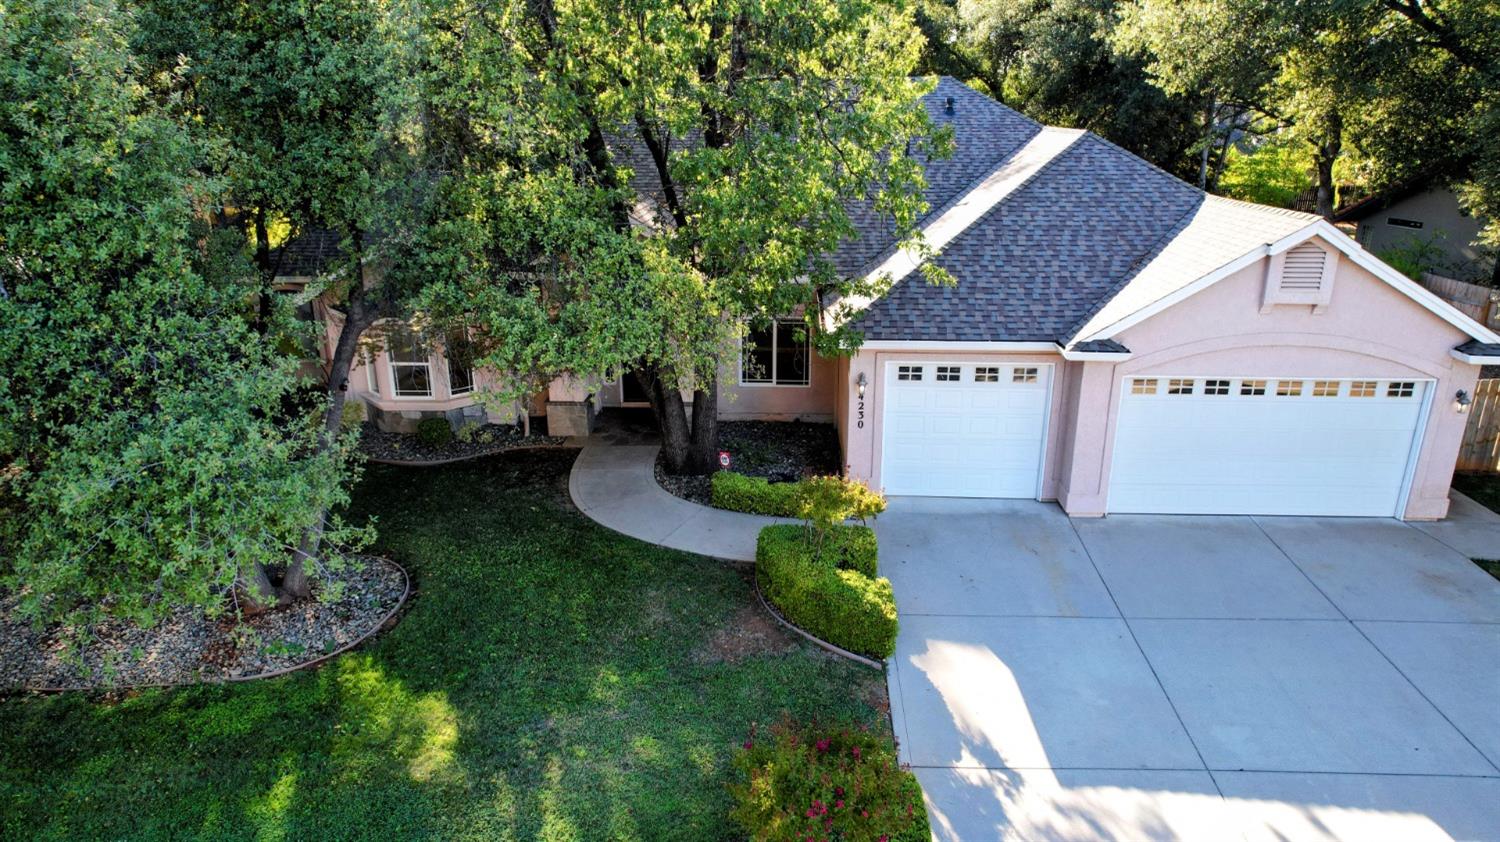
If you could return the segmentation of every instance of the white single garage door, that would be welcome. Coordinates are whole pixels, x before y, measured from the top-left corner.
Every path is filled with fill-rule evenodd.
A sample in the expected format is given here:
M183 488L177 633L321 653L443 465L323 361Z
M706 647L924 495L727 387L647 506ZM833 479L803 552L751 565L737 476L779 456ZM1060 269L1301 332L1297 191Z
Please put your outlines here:
M1109 487L1108 510L1123 513L1246 514L1393 516L1402 497L1430 382L1380 379L1326 380L1279 378L1177 378L1133 377L1124 380Z
M1052 367L1048 365L1010 365L921 362L888 364L885 379L881 484L885 492L893 495L1036 498L1045 436Z

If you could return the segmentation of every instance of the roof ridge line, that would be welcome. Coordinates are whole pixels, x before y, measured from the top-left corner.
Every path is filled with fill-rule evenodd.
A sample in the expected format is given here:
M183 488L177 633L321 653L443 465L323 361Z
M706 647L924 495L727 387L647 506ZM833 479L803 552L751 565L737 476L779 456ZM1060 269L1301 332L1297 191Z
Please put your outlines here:
M1112 286L1107 293L1099 297L1083 316L1070 325L1058 343L1066 348L1077 339L1083 328L1117 296L1154 260L1174 241L1183 233L1214 195L1200 190L1203 199L1190 208L1139 256Z
M946 246L990 212L1032 182L1065 152L1091 134L1083 130L1043 126L1035 135L1010 155L1002 159L958 194L941 208L929 214L918 229L926 240L929 232L947 219L952 228L937 233L946 236L938 243L930 243L935 257ZM923 261L914 260L909 255L910 249L901 248L899 241L861 268L860 274L867 278L885 268L899 257L905 256L911 265L895 275L893 265L892 284L898 282L917 269ZM990 182L997 195L979 197L984 204L976 204L964 214L952 215ZM1056 145L1050 148L1040 147L1037 142L1045 138L1054 139ZM1033 160L1021 161L1023 157L1039 153L1046 156ZM1001 176L1002 172L1015 166L1018 171Z

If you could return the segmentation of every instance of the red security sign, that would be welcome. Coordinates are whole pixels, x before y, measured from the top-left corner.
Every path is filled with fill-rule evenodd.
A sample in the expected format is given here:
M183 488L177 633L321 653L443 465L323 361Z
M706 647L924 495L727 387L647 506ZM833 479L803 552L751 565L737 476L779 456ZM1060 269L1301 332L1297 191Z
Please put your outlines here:
M726 451L719 451L718 457L721 468L726 469L730 468L731 462L730 452Z

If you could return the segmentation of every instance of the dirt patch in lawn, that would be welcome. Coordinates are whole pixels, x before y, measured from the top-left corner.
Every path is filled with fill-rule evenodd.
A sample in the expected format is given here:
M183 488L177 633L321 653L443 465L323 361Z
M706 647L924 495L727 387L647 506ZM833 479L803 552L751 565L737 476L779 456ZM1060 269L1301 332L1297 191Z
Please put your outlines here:
M840 454L836 428L832 424L795 422L751 421L720 422L717 449L730 453L731 470L745 475L764 478L773 482L794 481L808 476L835 475L841 473ZM655 473L659 484L673 495L704 505L711 505L711 489L709 476L675 476L668 474L659 459Z
M358 568L341 571L314 585L314 599L240 619L229 615L212 618L199 609L181 608L150 629L115 619L98 625L80 646L73 630L57 624L37 630L17 615L17 596L0 601L0 692L63 688L101 689L146 685L221 682L292 668L327 656L369 635L398 605L408 585L403 570L386 560L369 557Z
M701 660L708 663L736 663L754 656L780 654L796 646L796 638L768 614L759 603L740 606L729 619L708 638L700 654ZM745 571L742 576L748 582L753 573Z

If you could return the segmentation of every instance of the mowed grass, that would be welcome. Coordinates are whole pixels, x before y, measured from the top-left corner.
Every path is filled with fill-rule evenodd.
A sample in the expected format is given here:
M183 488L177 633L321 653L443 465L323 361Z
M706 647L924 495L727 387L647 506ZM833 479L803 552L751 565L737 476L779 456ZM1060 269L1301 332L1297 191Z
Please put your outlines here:
M247 685L142 692L115 699L78 694L0 701L0 839L725 839L737 835L726 819L731 761L750 725L790 716L862 723L884 731L882 677L786 637L772 645L735 644L734 629L752 619L753 594L739 571L712 561L639 543L594 525L562 503L571 451L501 456L443 469L370 468L358 492L355 514L379 516L379 551L408 567L416 592L398 627L320 669Z

